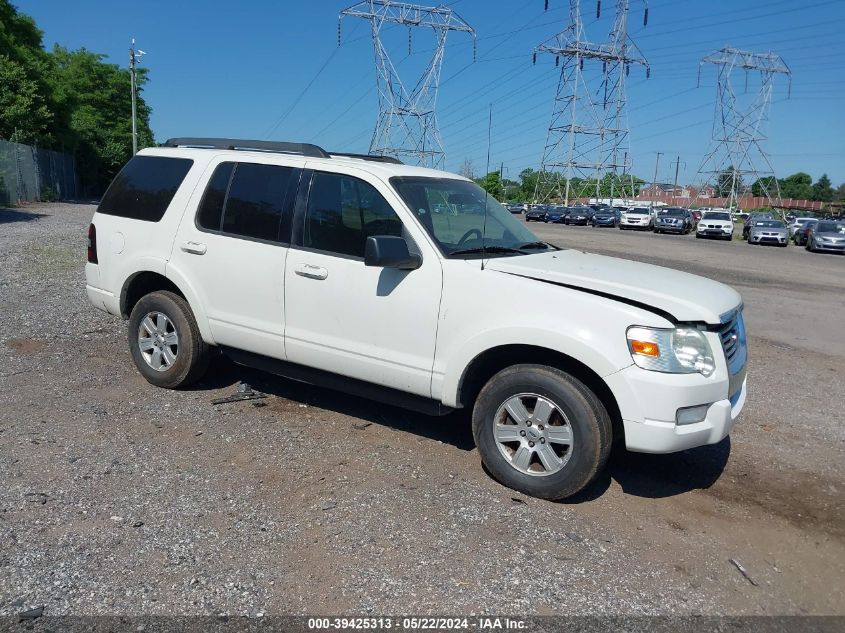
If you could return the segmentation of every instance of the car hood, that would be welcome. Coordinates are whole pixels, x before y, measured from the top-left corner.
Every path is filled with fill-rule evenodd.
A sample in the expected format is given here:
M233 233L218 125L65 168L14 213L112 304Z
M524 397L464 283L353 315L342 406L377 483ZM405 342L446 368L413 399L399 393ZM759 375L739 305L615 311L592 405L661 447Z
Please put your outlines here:
M751 230L754 233L761 232L785 234L789 231L785 228L773 227L760 227L754 226Z
M730 220L712 219L702 218L699 222L703 225L729 226L730 226L734 223Z
M486 269L556 284L597 294L611 296L625 302L640 304L670 315L677 321L720 323L722 315L735 309L742 302L739 293L730 287L710 279L658 266L574 250L563 250L527 256L496 258L489 260Z

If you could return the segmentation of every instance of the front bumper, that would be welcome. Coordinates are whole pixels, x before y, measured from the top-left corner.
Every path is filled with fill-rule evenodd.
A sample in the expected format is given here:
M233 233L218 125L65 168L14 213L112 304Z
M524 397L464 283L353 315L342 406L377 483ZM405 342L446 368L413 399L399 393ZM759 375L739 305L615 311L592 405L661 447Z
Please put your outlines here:
M756 244L773 244L784 245L788 243L788 239L787 235L769 236L765 236L752 233L749 239L750 242Z
M622 418L627 449L634 452L657 453L670 453L719 442L729 434L745 404L747 393L746 365L730 374L725 357L717 354L715 371L709 378L698 374L672 374L649 371L633 365L604 378L616 398ZM706 414L701 421L690 424L676 424L677 409L708 405ZM712 348L719 349L720 344L717 334L707 333Z
M734 398L720 400L710 404L705 419L698 423L679 425L673 422L646 419L641 423L623 420L627 449L634 452L657 453L670 453L720 442L730 433L745 404L747 392L747 378Z
M833 244L835 243L829 243L814 241L813 246L815 250L820 251L824 251L845 253L845 244L841 243Z
M733 229L713 228L699 227L697 230L697 235L704 237L723 237L725 238L732 237Z
M684 225L670 224L655 224L654 229L659 230L666 232L683 233L686 229Z
M625 228L630 228L647 229L651 228L651 223L647 221L643 222L634 221L634 222L624 220L620 222L620 227Z

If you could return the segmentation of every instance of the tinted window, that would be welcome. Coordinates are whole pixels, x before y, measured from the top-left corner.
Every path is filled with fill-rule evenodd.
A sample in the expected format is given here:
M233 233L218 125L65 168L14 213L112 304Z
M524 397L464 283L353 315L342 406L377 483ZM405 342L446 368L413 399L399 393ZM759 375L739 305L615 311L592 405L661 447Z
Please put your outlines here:
M304 224L303 245L310 248L363 258L366 237L379 235L402 236L402 223L391 207L376 189L364 181L349 176L320 172L314 172Z
M293 168L249 163L222 163L215 170L210 180L197 214L197 225L201 228L247 237L273 241L280 241L280 228L284 214L286 194L293 174Z
M279 239L279 230L283 212L286 191L293 172L293 168L249 163L238 163L231 181L223 215L222 231L243 236L275 241Z
M223 210L231 176L235 163L227 162L219 165L215 170L203 197L197 216L197 225L202 228L218 231L221 225Z
M141 220L156 222L160 220L193 163L190 159L153 156L135 156L123 168L108 188L97 210L100 213Z

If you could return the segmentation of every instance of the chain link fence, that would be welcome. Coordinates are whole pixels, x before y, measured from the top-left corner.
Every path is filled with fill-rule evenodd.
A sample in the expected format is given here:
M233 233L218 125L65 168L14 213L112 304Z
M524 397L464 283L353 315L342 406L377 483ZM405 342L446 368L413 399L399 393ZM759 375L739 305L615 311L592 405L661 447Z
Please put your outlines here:
M23 144L0 140L0 205L13 205L21 201L73 200L78 197L79 189L77 180L75 160L73 156L50 150L41 149Z

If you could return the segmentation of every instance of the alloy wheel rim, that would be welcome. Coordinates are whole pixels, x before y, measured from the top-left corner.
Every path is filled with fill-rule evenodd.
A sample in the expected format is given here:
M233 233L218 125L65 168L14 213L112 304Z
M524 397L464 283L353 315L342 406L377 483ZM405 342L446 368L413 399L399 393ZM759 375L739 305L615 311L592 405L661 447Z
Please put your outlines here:
M178 333L172 321L166 314L155 311L147 313L139 324L137 337L139 349L142 357L148 366L157 371L162 372L171 368L176 361L179 347L179 340Z
M572 426L563 410L549 398L533 393L520 393L505 400L497 410L494 420L494 438L501 454L513 468L524 474L540 477L552 475L563 469L572 457L574 441Z

